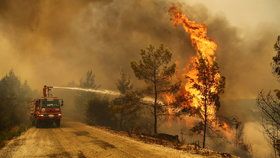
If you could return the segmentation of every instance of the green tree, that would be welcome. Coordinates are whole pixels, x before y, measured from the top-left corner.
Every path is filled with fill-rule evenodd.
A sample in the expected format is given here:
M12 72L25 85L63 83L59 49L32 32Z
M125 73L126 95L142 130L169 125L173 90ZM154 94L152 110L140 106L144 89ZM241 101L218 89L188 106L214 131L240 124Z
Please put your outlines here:
M117 88L122 95L123 95L132 90L133 88L133 86L130 79L129 75L122 71L121 70L120 77L117 82L116 84Z
M141 80L144 80L147 85L149 90L152 90L152 94L148 92L149 95L153 95L154 101L153 105L154 127L154 133L157 134L158 114L158 106L159 108L158 100L160 96L160 94L168 92L173 90L174 86L171 82L173 76L175 72L176 64L171 62L172 56L172 52L168 49L167 49L162 45L161 45L157 48L151 45L149 45L146 49L142 49L140 55L141 55L141 59L137 62L135 61L131 62L131 66L133 70L136 77Z
M96 96L92 98L88 101L88 105L86 111L86 115L87 123L91 124L92 125L96 125L107 126L112 127L113 125L112 114L111 116L110 109L110 102L107 96L97 95Z
M98 94L90 92L79 92L79 93L76 100L76 106L77 110L81 112L83 118L87 123L97 125L108 126L112 126L113 123L110 111L110 102L108 97ZM92 70L88 70L85 76L81 78L80 83L80 87L88 89L96 89L100 87L100 86L96 84L95 77L95 76Z
M92 70L88 70L85 76L86 77L81 78L80 83L80 87L85 88L94 88L92 89L97 88L99 87L96 83L95 79L95 75Z
M128 75L122 71L120 75L120 80L119 78L116 84L116 85L121 95L113 100L111 108L113 113L117 115L119 127L122 130L124 130L124 126L131 129L137 124L133 123L137 117L136 111L137 112L140 108L141 104L142 96L138 91L133 90L133 86Z
M28 104L31 100L32 96L32 92L26 81L23 85L13 71L10 71L9 73L0 80L0 130L6 129L24 123L28 120L28 112L29 108Z
M85 111L87 110L89 105L89 101L95 98L96 98L96 94L91 92L79 92L77 95L75 102L77 111L79 111L82 116L82 117L86 116L87 112ZM92 70L89 70L85 75L85 76L80 79L80 84L78 85L82 88L95 89L100 87L96 84L95 77L95 76Z

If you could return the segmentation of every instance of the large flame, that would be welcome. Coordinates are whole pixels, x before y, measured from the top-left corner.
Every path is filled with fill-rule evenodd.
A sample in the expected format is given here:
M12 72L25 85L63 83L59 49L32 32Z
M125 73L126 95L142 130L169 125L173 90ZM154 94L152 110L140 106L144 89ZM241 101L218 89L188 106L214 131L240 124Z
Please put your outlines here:
M201 81L198 80L198 75L199 71L195 68L197 65L199 59L203 59L207 65L211 67L214 63L216 59L215 52L217 48L217 44L207 36L207 29L206 25L196 22L191 20L180 11L176 6L172 6L169 10L169 13L172 21L175 26L181 25L188 34L191 40L192 44L195 49L197 53L191 60L191 62L186 71L186 75L188 79L185 84L184 89L186 93L184 95L192 96L191 99L191 103L186 105L181 105L181 107L190 106L190 108L199 109L199 112L204 119L204 115L205 109L203 105L203 98L202 92L194 88L194 84L202 85ZM207 114L207 119L211 127L213 127L218 130L222 131L227 138L232 139L233 137L233 133L229 126L225 123L218 120L216 114L217 110L216 109L215 103L210 103L206 110ZM218 88L221 77L220 73L217 73L214 77L214 84L211 84L210 90L214 93L218 93ZM165 98L169 104L175 98L165 94Z
M172 18L174 25L182 25L185 31L188 32L192 43L197 52L196 56L192 58L191 63L189 67L189 71L185 73L187 77L193 79L194 82L187 82L185 85L185 90L190 93L191 96L193 96L191 106L195 108L200 108L202 109L201 113L203 113L204 107L202 107L203 97L202 92L192 87L194 83L201 85L202 83L199 82L197 77L199 72L198 71L198 70L194 68L199 58L203 58L210 66L215 60L215 52L217 48L217 44L213 41L208 38L207 35L207 27L204 25L191 20L187 17L178 9L174 6L169 9L169 12ZM212 105L208 107L207 112L210 117L207 119L211 120L215 120L215 116L216 110L214 105ZM216 91L218 87L214 87L218 84L213 84L213 86L209 88L214 91ZM217 82L221 76L219 74L217 77Z

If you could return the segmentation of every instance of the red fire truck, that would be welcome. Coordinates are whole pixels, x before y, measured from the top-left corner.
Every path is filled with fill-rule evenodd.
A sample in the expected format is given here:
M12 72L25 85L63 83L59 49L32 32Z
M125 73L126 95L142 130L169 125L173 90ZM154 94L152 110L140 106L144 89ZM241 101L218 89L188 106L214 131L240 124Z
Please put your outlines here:
M63 100L56 97L52 96L51 91L52 87L50 86L44 86L43 91L43 97L32 100L30 116L33 126L34 124L37 128L47 124L51 125L55 124L58 127L60 127L60 121L62 117L61 106L63 106Z

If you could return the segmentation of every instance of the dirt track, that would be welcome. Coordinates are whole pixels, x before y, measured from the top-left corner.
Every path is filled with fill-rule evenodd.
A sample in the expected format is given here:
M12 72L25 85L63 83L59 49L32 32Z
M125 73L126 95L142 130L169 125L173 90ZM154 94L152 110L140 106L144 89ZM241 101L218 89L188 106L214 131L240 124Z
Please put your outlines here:
M18 158L25 157L23 158L44 157L57 158L64 157L69 158L73 157L80 158L101 158L105 157L118 158L161 158L165 157L168 158L172 157L177 158L181 157L194 158L198 158L203 156L194 155L184 152L156 145L147 144L139 142L127 137L113 134L107 131L76 122L69 122L71 121L63 123L61 128L31 128L19 137L9 142L5 147L0 150L0 158Z

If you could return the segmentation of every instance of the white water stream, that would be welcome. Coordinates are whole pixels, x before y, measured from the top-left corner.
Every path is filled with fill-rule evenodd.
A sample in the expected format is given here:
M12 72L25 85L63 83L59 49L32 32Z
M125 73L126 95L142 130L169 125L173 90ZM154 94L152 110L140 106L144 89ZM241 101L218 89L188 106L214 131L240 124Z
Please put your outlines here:
M53 86L54 89L57 89L72 90L80 91L89 92L102 94L109 95L117 96L121 95L120 93L116 91L108 90L104 89L106 90L94 89L85 88L75 87L65 87L57 86ZM144 97L143 100L147 102L152 102L154 101L153 98L149 97Z

